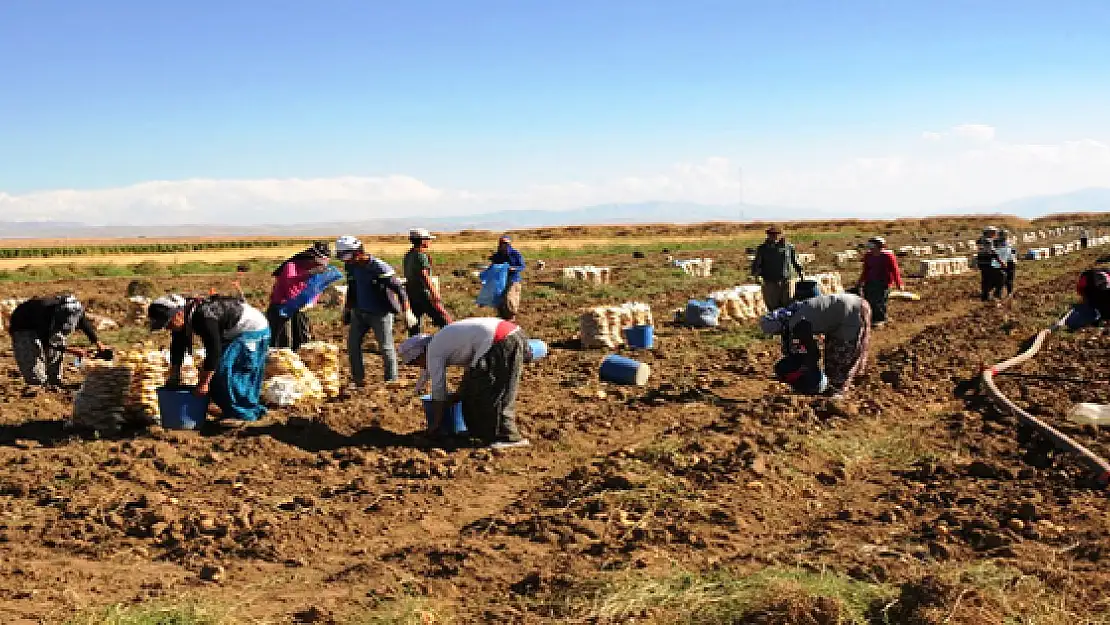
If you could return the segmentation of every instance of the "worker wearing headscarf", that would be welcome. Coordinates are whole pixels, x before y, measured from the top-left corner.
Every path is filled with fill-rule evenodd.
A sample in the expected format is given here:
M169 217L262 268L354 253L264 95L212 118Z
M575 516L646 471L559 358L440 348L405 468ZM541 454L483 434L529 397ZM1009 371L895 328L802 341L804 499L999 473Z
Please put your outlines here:
M1097 311L1096 321L1110 322L1110 270L1097 268L1087 270L1081 273L1077 283L1077 292L1083 304Z
M205 349L205 359L199 368L199 381L194 393L199 396L208 396L222 411L224 417L252 421L259 419L266 411L260 400L265 364L270 341L270 332L265 315L239 298L216 296L188 299L178 295L167 295L153 300L148 309L151 331L167 330L171 333L169 382L174 382L179 379L184 356L192 351L193 337L199 336Z
M330 248L327 242L316 242L310 247L282 262L272 273L274 280L266 315L271 331L273 346L279 348L288 347L295 351L305 343L311 341L311 331L309 319L303 307L284 317L280 312L281 306L305 290L310 277L327 269L331 256Z
M462 410L469 433L496 447L510 447L528 445L517 427L515 405L523 364L532 359L525 332L514 323L492 317L462 319L446 326L433 335L420 334L404 341L400 347L400 357L405 364L421 366L424 370L418 385L418 392L425 381L430 381L433 416L429 431L435 433L445 417L448 406L456 401L462 401ZM446 369L450 366L466 367L456 394L449 393Z
M784 357L800 354L807 355L803 362L815 367L820 350L815 335L825 336L825 371L828 382L827 393L840 397L849 391L853 379L865 371L870 340L871 318L870 305L861 297L849 294L832 294L810 298L770 312L759 320L763 333L782 336Z
M31 298L15 307L11 315L9 324L14 356L25 382L31 386L60 386L62 382L64 357L66 353L81 357L87 355L86 350L67 346L69 336L76 330L81 330L100 352L106 349L98 338L81 302L71 295L58 296Z

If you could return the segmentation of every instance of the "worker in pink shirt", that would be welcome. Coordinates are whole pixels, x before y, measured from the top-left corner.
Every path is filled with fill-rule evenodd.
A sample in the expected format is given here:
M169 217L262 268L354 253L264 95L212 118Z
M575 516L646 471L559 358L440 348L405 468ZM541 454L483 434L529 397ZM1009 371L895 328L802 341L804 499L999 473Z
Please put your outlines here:
M286 318L278 312L281 305L301 294L311 276L327 268L331 258L330 247L327 242L316 242L310 247L284 261L272 274L274 282L266 315L271 329L274 347L285 347L296 350L305 343L311 341L311 331L307 315L302 308Z
M863 268L858 283L861 293L871 306L873 327L882 327L887 320L888 302L891 287L895 286L900 290L904 290L904 284L896 256L885 248L885 239L877 236L868 240L868 250L863 259Z

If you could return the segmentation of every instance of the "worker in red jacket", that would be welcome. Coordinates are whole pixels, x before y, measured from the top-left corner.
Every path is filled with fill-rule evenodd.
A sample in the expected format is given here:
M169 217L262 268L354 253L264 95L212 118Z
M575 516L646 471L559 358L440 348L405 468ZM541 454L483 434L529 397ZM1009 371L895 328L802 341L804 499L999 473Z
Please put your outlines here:
M868 251L863 258L863 269L858 282L861 292L872 308L872 327L882 327L887 320L888 301L891 287L896 286L900 291L905 288L896 256L885 248L885 239L877 236L868 240Z

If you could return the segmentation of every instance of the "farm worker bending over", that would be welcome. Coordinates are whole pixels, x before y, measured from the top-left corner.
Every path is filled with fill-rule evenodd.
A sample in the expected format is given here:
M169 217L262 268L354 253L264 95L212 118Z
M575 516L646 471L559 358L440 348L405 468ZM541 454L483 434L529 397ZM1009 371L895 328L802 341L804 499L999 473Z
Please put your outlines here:
M326 269L330 261L331 253L329 244L325 242L317 242L310 247L284 261L272 274L274 281L266 314L271 330L274 347L297 350L305 343L311 341L311 330L308 317L304 309L299 310L288 317L283 317L279 312L280 306L301 293L306 288L306 282L309 277Z
M448 325L433 335L421 334L407 339L400 347L401 357L405 364L420 365L424 370L417 388L418 393L426 380L430 380L434 414L429 433L437 432L446 414L448 405L460 400L469 432L496 448L525 446L530 443L520 435L516 421L515 405L523 364L532 358L525 332L514 323L491 317L480 317L460 320ZM450 365L467 367L455 395L448 392L447 369Z
M151 331L168 330L171 334L170 352L171 360L166 383L177 383L186 353L192 350L194 336L199 336L205 349L205 359L199 369L199 381L194 393L199 396L208 395L225 417L254 422L266 413L266 408L259 402L266 359L271 337L269 327L264 314L238 297L217 296L189 299L176 295L166 295L153 300L148 309Z
M345 300L342 321L350 326L348 334L348 352L352 378L355 385L361 387L365 385L365 375L362 348L362 341L368 331L372 331L379 344L384 366L384 379L388 382L397 379L397 362L393 334L394 314L404 314L409 328L416 323L404 288L390 265L366 252L362 242L354 236L343 236L338 239L336 245L336 256L344 262L347 272L348 290Z
M976 264L981 273L981 300L985 302L990 300L992 296L1000 300L1005 278L1003 270L1003 265L995 245L999 228L992 226L987 226L983 231L983 236L976 241L977 248L976 259Z
M412 247L406 254L403 261L403 268L405 280L405 287L413 313L418 321L409 329L410 337L421 332L423 317L427 316L437 328L442 328L452 322L452 318L442 304L439 293L432 283L432 266L428 253L430 241L437 238L424 228L412 229L409 236Z
M826 351L824 361L828 384L827 393L838 399L843 397L850 389L853 378L865 372L870 339L871 307L863 298L849 294L830 294L807 299L773 311L761 318L760 325L764 333L783 336L783 356L801 353L808 354L810 366L814 365L819 351L814 335L824 335Z
M508 235L502 235L498 242L498 249L490 258L491 264L509 264L509 274L505 292L498 307L498 316L509 321L514 320L519 311L522 289L522 273L525 268L525 261L521 253L511 245L513 239Z
M1097 311L1099 319L1104 323L1110 323L1110 270L1104 269L1091 269L1081 273L1077 285L1077 291L1083 303Z
M766 231L768 237L756 250L751 268L751 274L762 281L762 295L768 310L775 310L789 305L793 298L795 279L804 277L804 270L798 259L795 247L786 241L778 227L773 226Z
M900 290L904 290L904 285L897 259L893 253L885 248L885 240L881 237L874 237L868 240L868 250L863 259L863 269L858 283L873 313L873 324L875 328L883 326L887 319L888 302L891 286L896 286Z
M1014 281L1016 270L1016 265L1017 251L1008 239L1008 232L1005 230L1001 230L995 243L995 251L1002 266L1003 282L1008 296L1012 296L1014 287Z
M32 298L18 305L11 314L9 326L15 360L26 383L32 386L58 386L62 384L64 355L67 353L81 357L87 355L86 350L67 346L68 337L79 328L100 352L106 348L99 340L82 304L72 295L54 296Z

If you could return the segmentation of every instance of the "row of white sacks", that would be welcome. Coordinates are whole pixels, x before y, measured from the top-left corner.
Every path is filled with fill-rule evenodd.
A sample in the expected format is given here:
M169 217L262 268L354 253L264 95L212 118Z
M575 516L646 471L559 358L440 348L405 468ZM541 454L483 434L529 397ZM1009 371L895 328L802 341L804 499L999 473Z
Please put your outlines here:
M917 275L924 277L932 277L963 274L971 270L970 260L966 257L954 257L950 258L922 260L921 259Z
M609 284L611 280L611 268L607 267L597 267L586 265L588 266L579 266L567 267L562 270L562 275L564 280L572 280L584 281L596 284Z
M584 310L580 316L580 340L584 348L606 347L613 348L624 344L623 328L641 325L655 325L650 306L644 303L629 302L616 306L600 306Z
M723 290L715 291L709 294L709 298L717 304L722 319L734 319L738 320L755 319L768 312L762 296L762 287L757 284L746 284ZM822 294L844 293L844 290L840 274L835 272L808 275L808 279L816 281Z
M672 262L675 267L681 268L686 275L697 277L709 277L712 270L713 258L695 258L687 260L673 260Z

